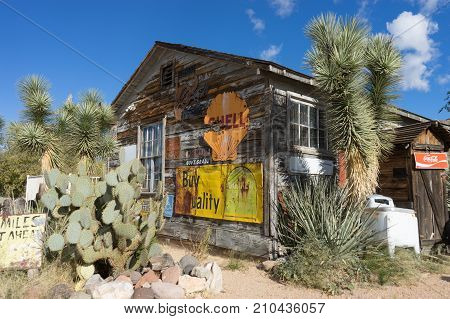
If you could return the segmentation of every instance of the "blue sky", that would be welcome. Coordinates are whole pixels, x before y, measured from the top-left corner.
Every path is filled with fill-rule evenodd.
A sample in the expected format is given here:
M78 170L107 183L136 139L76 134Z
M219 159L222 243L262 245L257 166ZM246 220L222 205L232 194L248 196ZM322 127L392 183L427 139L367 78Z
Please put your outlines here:
M270 0L216 1L81 1L40 0L36 1L0 0L0 115L9 121L18 120L23 107L18 99L16 87L18 80L28 74L42 74L51 82L54 107L60 106L69 94L76 95L89 88L98 88L110 103L138 65L156 40L184 44L242 55L270 59L294 69L309 73L305 68L304 56L310 45L304 34L304 27L311 18L323 12L331 11L341 15L358 15L369 23L373 31L398 35L396 41L405 58L404 71L406 75L397 105L411 111L433 118L442 119L448 117L448 113L437 113L450 87L450 45L449 38L450 5L448 0ZM5 3L54 34L97 64L90 63L12 10ZM109 71L105 74L98 65Z

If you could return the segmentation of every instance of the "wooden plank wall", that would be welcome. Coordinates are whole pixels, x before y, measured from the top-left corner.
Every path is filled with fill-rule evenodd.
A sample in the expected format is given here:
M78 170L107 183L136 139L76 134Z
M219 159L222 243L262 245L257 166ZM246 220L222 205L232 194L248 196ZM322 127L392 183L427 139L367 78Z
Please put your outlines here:
M250 122L248 133L238 146L238 158L231 163L251 163L260 162L264 164L264 190L268 189L270 179L267 174L268 156L270 150L267 137L270 133L268 122L272 100L271 90L267 80L254 69L247 66L211 59L196 55L166 50L159 55L158 62L148 70L148 74L136 88L136 94L126 104L135 108L125 113L126 105L121 108L117 130L118 139L122 145L137 143L138 126L148 124L166 117L166 132L165 189L170 194L175 194L175 172L177 167L184 165L186 161L198 158L211 158L211 149L203 139L203 134L209 129L203 122L207 107L212 99L219 93L234 91L245 100L250 110L249 118ZM211 243L220 247L230 248L255 255L267 255L272 248L272 242L268 228L270 221L270 203L265 190L264 197L264 225L195 218L184 216L176 216L167 221L162 234L183 239L197 240L208 226L212 229ZM178 106L177 90L188 84L195 85L198 80L198 86L206 87L205 92L197 94L196 100L186 104L192 112L184 113L188 118L177 120L175 110ZM160 81L160 67L171 61L175 62L176 75L190 68L196 71L182 77L176 77L176 85L172 88L161 90Z
M410 152L401 148L397 148L393 152L388 158L388 159L381 163L379 177L379 188L377 192L382 195L390 197L393 199L396 206L407 208L412 208L413 197L411 187L411 159ZM404 177L398 177L394 176L394 169L404 169L406 174Z

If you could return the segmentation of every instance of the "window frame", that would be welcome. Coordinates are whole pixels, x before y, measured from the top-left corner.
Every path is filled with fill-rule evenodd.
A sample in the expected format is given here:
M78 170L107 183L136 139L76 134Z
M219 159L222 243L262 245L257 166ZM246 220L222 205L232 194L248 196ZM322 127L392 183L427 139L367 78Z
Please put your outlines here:
M153 122L144 124L138 126L137 149L137 158L142 162L143 159L154 158L161 157L161 170L160 174L161 178L160 181L162 182L163 190L164 192L165 182L165 153L166 121L166 116L160 120ZM151 156L143 158L141 153L142 151L142 146L143 140L142 135L143 129L157 125L161 125L161 152L159 156ZM145 188L143 183L141 193L144 194L155 194L157 190L155 186L154 189ZM145 184L148 179L148 172L146 169Z
M287 97L287 135L288 149L293 150L300 150L298 151L306 150L311 152L320 153L328 153L329 151L328 130L325 122L324 121L325 127L321 129L320 122L320 112L325 112L325 108L323 106L311 103L302 99L294 98L290 93ZM315 129L310 126L310 119L311 107L317 110L316 120L317 140L317 147L311 146L311 129ZM301 132L301 127L306 127L308 130L307 139L308 137L308 146L300 145ZM301 123L300 117L301 113L300 108L302 104L307 106L307 125ZM293 142L293 137L291 131L291 125L295 125L298 126L298 139L299 143L294 145ZM292 116L291 114L293 106L298 108L299 120L296 124L292 122ZM325 135L325 147L320 147L320 131L323 131Z

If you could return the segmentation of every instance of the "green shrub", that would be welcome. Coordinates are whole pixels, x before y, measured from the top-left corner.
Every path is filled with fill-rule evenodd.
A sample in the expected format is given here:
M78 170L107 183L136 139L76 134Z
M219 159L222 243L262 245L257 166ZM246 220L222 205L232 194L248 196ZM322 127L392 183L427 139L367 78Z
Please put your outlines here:
M281 243L289 249L295 249L307 238L318 240L334 257L341 258L352 257L363 252L364 248L375 243L375 239L371 227L373 222L372 215L364 210L365 203L350 201L348 190L337 186L334 179L328 178L311 178L300 181L294 181L290 187L282 192L281 204L278 208L278 232Z
M370 213L366 212L364 204L350 201L347 189L338 187L332 178L312 178L301 181L294 181L291 187L285 190L281 196L281 203L278 209L278 232L281 243L287 248L290 254L286 262L275 268L273 272L274 276L280 280L301 284L307 287L320 289L332 294L338 293L344 289L350 289L354 283L367 277L367 272L360 259L366 248L376 243L371 226L373 220Z
M0 196L11 196L18 197L24 195L27 175L40 175L41 170L40 169L39 157L32 154L24 153L12 148L10 148L5 151L0 151Z
M285 282L289 282L302 285L309 288L313 288L322 290L330 294L337 294L346 289L351 289L356 282L363 280L367 277L367 272L358 257L350 258L347 255L346 258L340 258L334 254L330 248L314 239L305 239L296 248L285 262L277 266L273 270L273 275L278 279Z
M397 285L410 282L418 277L420 273L427 272L431 273L440 272L443 270L443 266L433 261L424 260L420 255L416 255L414 251L407 249L397 249L394 257L390 257L386 249L381 250L373 250L368 252L363 256L362 261L363 264L371 274L370 280L381 285Z

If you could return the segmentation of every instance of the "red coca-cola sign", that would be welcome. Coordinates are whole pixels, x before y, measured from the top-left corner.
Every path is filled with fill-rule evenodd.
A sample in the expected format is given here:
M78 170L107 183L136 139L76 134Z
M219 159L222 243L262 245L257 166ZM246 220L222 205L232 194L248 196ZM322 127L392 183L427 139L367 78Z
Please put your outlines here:
M414 154L416 166L416 169L447 169L448 167L447 153L435 152L436 153L420 152L415 152Z

